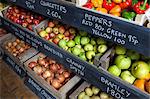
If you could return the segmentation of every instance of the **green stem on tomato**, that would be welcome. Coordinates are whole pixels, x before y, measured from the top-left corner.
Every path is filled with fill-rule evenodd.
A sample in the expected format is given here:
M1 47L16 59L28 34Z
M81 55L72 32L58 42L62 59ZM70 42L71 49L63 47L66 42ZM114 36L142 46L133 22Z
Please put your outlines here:
M140 7L141 10L145 10L146 4L148 0L144 0L144 4Z

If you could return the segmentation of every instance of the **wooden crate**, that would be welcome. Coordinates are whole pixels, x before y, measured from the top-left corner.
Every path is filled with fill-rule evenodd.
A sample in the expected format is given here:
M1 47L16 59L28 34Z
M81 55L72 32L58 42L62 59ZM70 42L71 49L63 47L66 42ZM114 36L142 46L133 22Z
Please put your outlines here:
M78 76L74 76L64 85L58 90L57 90L46 82L46 81L41 78L43 77L38 76L35 72L28 67L28 65L31 61L35 60L33 61L37 61L38 57L44 57L42 58L46 57L44 54L40 53L39 54L33 57L29 60L24 63L25 69L27 70L27 74L31 75L34 80L37 81L38 84L45 89L50 93L57 99L66 99L68 92L81 80Z

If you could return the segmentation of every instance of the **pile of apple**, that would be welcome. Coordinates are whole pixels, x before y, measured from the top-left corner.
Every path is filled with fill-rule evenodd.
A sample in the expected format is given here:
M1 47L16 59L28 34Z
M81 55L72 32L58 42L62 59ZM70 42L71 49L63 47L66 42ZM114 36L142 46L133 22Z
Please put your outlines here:
M108 70L112 75L120 77L121 79L129 83L133 84L137 87L144 91L148 91L146 92L150 93L150 58L147 58L132 50L127 50L127 49L123 47L118 45L118 46L115 47L115 53L116 53L114 61L112 65L113 66L109 66Z
M12 6L8 8L5 16L12 21L20 25L25 28L29 28L27 29L32 30L33 25L38 25L44 18L40 15L33 13L30 11L28 11L22 8L14 6Z
M60 23L56 21L49 21L48 23L48 27L47 27L43 30L39 32L39 35L47 40L48 40L56 44L60 47L75 55L76 56L80 57L82 59L87 61L91 63L93 63L93 58L94 60L95 55L101 55L106 51L108 47L107 46L107 42L100 38L96 38L92 37L85 32L83 31L79 31L74 28Z
M41 77L46 80L48 84L52 85L55 89L59 89L60 88L72 77L72 73L68 70L64 68L61 64L56 63L56 61L47 57L44 58L40 57L36 60L34 60L29 63L28 66L30 68L37 74Z
M91 87L87 87L83 90L85 91L83 91L78 95L78 99L113 99L113 97L112 97L106 93L105 92L101 92L99 88L97 88L94 86L89 86Z
M28 45L28 44L21 40L17 39L15 41L11 41L7 42L6 46L5 44L5 49L9 51L11 53L12 53L13 56L18 57L19 57L19 55L23 53L31 47Z

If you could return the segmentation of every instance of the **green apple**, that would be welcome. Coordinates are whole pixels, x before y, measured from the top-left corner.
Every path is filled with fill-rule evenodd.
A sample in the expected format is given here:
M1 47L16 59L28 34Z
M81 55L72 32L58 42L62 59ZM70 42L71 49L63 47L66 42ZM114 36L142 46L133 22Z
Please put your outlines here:
M115 53L119 55L121 54L125 54L126 52L126 48L122 46L118 45L115 47Z
M72 53L77 56L81 53L81 49L77 47L73 47L72 49Z
M106 44L106 41L101 38L97 38L96 42L97 40L97 44Z
M92 99L102 99L98 96L95 96L95 95L90 98Z
M88 62L93 65L93 60L89 60Z
M94 49L92 44L89 44L89 43L85 45L84 48L85 51L89 51Z
M81 49L83 47L80 45L76 45L74 46Z
M92 45L96 45L96 42L94 38L92 38L90 42Z
M51 27L47 27L45 30L47 33L51 33L53 30Z
M108 73L109 71L112 75L116 76L119 76L121 73L121 69L120 69L115 65L110 66L108 69Z
M67 43L67 46L70 47L74 47L75 45L75 41L71 40L70 39Z
M81 52L85 52L86 51L82 48L81 47Z
M128 50L126 54L128 56L133 60L139 60L140 58L140 54L135 51L131 50Z
M103 53L107 50L107 46L105 45L99 45L97 50L99 51L97 52Z
M87 36L87 32L83 31L79 31L79 34L82 36Z
M131 84L133 84L136 78L128 71L127 70L122 72L120 77L122 77L120 78L127 82Z
M65 47L67 43L66 44L66 40L62 39L61 39L58 44L61 48Z
M81 39L81 35L80 37L79 35L75 37L74 40L77 45L79 44L80 46Z
M78 95L78 99L83 99L83 98L86 94L84 91L82 92Z
M79 56L81 59L86 61L87 60L86 56L84 52L81 52Z
M81 99L90 99L90 96L86 95Z
M91 40L87 37L82 37L81 40L81 44L84 45L88 44L90 41Z
M131 61L130 57L128 57L125 55L118 55L115 59L115 64L116 64L118 68L123 69L128 69L131 65Z
M95 56L95 52L93 51L90 51L86 52L86 57L90 60L91 59Z
M72 49L73 48L68 48L68 50L67 51L71 53Z
M149 67L149 73L150 71L150 59L147 63Z
M88 87L85 89L85 91L86 95L91 96L93 95L92 89Z
M100 91L100 89L93 86L92 87L92 91L94 95L97 95Z
M131 71L132 74L137 78L141 79L146 77L149 73L149 67L147 63L143 61L136 61L136 62L132 64Z
M63 39L64 37L64 35L62 34L58 34L56 37L60 38L58 39Z
M93 49L96 54L97 52L97 44L96 46L95 44Z
M64 46L63 48L64 50L68 50L69 47L68 46Z
M39 35L44 38L45 37L49 34L47 32L43 30L44 31L39 32Z

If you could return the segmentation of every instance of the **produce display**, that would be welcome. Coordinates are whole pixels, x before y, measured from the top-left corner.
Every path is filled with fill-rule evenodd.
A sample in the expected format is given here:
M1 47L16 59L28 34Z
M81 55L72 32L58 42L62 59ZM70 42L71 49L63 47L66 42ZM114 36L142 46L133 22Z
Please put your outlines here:
M27 28L30 30L34 30L32 29L34 25L38 25L44 18L43 16L36 14L30 11L28 11L22 8L16 6L12 6L8 8L6 13L5 16L5 17L9 19L15 23L20 24L22 27Z
M3 35L7 34L7 31L5 29L1 28L0 29L0 37L5 36Z
M21 40L17 39L13 40L15 41L9 41L4 45L6 50L8 50L13 56L18 57L19 57L19 55L23 53L31 47L28 45L28 44Z
M134 21L136 16L137 15L141 15L145 14L146 10L148 10L149 7L150 9L150 2L147 0L87 0L87 3L82 6L84 7L95 10L102 13L106 14L110 14L115 16L124 18L131 21L131 20Z
M97 55L103 55L106 51L108 49L108 45L107 42L100 38L96 38L92 37L86 32L82 31L78 31L78 30L74 28L60 23L56 21L49 21L48 23L48 27L47 27L43 30L39 31L39 35L47 40L56 44L60 47L66 50L76 56L77 56L83 60L85 60L93 64L93 60L96 54Z
M109 66L108 71L113 75L119 77L123 80L129 83L134 85L140 89L149 93L150 91L150 84L149 86L150 80L150 58L145 57L136 52L132 50L127 50L127 49L123 47L118 45L118 46L115 47L115 53L114 60L111 66Z
M72 78L70 77L73 77L73 75L70 71L66 69L60 64L59 64L54 60L47 57L43 58L44 57L38 57L38 59L36 60L31 61L28 65L28 67L32 69L34 72L47 81L47 83L51 85L56 89L58 90L60 88L68 81Z
M112 97L106 93L101 91L100 89L95 87L96 86L89 86L91 87L87 87L83 90L85 91L80 92L79 96L78 94L78 99L113 99L113 97Z

